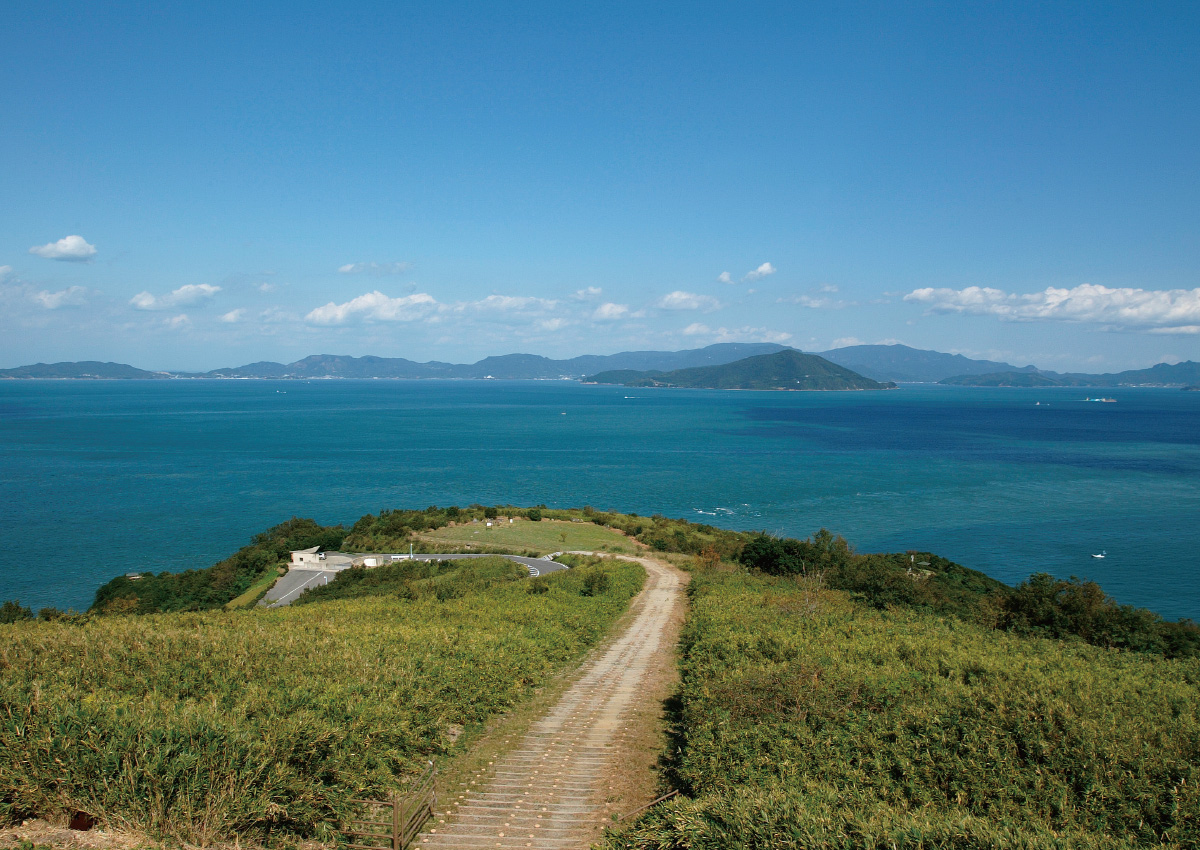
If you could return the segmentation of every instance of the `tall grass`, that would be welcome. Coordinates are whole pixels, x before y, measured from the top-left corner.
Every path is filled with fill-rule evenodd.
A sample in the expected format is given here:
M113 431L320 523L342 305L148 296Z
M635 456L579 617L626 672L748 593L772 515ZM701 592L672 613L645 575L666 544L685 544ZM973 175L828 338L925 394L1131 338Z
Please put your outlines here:
M1200 835L1200 663L1020 636L914 609L875 610L802 579L708 573L692 580L692 610L684 632L682 704L671 778L687 795L652 812L609 846L632 847L924 847L1197 847Z
M123 825L179 841L203 843L235 835L260 839L322 835L350 813L348 798L384 794L453 745L451 730L478 724L516 703L595 644L639 590L644 576L637 564L608 564L611 581L605 594L583 596L583 576L568 571L547 576L548 592L528 594L525 582L497 582L440 600L435 594L409 600L390 594L270 610L101 617L78 625L33 621L0 628L0 822L85 811L109 825Z

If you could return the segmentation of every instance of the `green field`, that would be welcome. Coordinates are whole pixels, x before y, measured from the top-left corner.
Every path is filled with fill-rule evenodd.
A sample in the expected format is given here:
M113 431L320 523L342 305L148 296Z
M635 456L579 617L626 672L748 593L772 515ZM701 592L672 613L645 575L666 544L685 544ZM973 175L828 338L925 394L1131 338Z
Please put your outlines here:
M38 816L58 821L79 810L95 815L103 826L129 828L176 842L202 844L231 839L287 844L304 835L331 840L331 828L351 814L350 798L384 794L431 760L463 746L482 722L516 704L580 659L613 625L644 580L640 565L618 562L550 574L535 585L503 558L471 562L460 577L449 566L410 593L389 584L378 587L380 594L267 610L94 617L81 622L32 620L0 627L0 824ZM603 592L596 593L598 568L608 575Z
M496 520L497 524L490 529L482 522L443 527L423 535L427 539L488 547L503 547L525 550L537 550L542 553L570 550L601 551L620 553L634 553L637 549L637 545L619 531L592 523L551 520L535 522L520 518L511 524L505 518Z
M1196 848L1200 841L1200 659L1167 660L1160 656L1010 634L915 609L876 610L803 579L706 571L691 583L692 608L682 639L683 688L665 781L683 792L607 843L612 848L1029 848Z

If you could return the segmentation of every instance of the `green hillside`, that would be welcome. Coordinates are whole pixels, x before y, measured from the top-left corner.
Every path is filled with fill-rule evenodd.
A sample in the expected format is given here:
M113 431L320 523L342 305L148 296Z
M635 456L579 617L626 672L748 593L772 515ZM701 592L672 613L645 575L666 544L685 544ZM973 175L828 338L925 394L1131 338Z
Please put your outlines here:
M1191 848L1200 838L1200 627L1112 601L1095 583L1037 573L1014 588L929 552L856 553L846 540L823 529L803 540L617 512L539 508L526 509L528 526L586 536L586 530L651 550L693 570L689 617L681 642L683 685L674 706L661 783L682 794L606 840L611 847L1020 848ZM349 530L295 519L265 532L229 559L207 570L111 583L114 592L86 616L30 611L11 601L0 610L0 826L36 816L60 820L77 811L172 842L239 841L289 847L307 836L332 844L334 826L350 815L351 799L395 790L429 759L464 751L482 723L526 699L603 638L643 582L640 566L571 556L574 569L532 579L506 559L392 563L376 569L349 569L287 608L134 614L152 608L212 607L295 541L397 542L504 509L476 506L367 514Z
M855 604L841 593L825 590L817 580L707 571L692 577L690 613L682 641L683 684L663 783L683 792L605 842L608 848L879 848L1026 848L1191 848L1200 844L1200 660L1179 661L1011 634L902 605L881 609Z
M0 624L0 826L35 816L58 820L84 810L106 826L130 828L165 840L203 845L221 841L293 846L307 835L332 843L332 827L352 815L352 799L387 794L431 759L463 747L481 723L516 704L574 663L604 635L643 583L642 567L626 562L605 564L606 581L588 581L597 568L586 561L531 583L505 559L479 559L467 564L420 564L423 573L374 583L349 582L339 595L330 583L322 601L273 610L96 617Z
M632 387L663 387L758 390L855 390L892 388L895 384L878 382L815 355L805 354L793 349L786 349L777 353L755 356L724 365L683 369L667 372L637 372L626 370L603 372L586 379L589 383L620 384Z

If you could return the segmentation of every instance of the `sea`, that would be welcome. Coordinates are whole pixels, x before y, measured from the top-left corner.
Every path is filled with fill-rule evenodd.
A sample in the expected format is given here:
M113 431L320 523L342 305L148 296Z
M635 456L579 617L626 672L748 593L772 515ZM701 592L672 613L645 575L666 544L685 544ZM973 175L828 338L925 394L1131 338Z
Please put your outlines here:
M103 582L127 571L178 571L209 566L246 544L255 533L295 515L340 524L381 509L476 503L598 508L679 517L723 527L803 537L823 527L845 536L858 551L930 551L1013 584L1036 572L1095 580L1118 602L1148 607L1168 618L1200 618L1200 393L1148 388L1104 390L1115 402L1089 401L1082 389L997 389L910 385L886 392L757 392L634 389L556 381L165 380L161 381L0 381L0 600L84 611Z

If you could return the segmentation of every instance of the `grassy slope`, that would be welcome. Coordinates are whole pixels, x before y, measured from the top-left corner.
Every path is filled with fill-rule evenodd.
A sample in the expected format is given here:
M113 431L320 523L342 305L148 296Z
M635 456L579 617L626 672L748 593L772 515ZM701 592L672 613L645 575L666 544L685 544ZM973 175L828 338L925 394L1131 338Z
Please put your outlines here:
M0 628L0 822L86 810L107 824L124 825L176 840L203 843L219 838L318 835L349 813L347 798L386 792L403 775L450 748L449 728L477 724L516 703L595 644L625 608L644 578L640 566L621 562L609 565L610 587L604 595L581 596L585 576L573 571L547 576L548 592L531 594L528 581L504 581L442 602L429 595L412 602L388 595L279 609L96 618L87 623L27 622Z
M637 547L631 540L618 531L591 523L550 520L535 522L519 519L510 526L506 519L489 530L483 522L441 528L423 535L432 540L469 544L535 550L546 553L565 550L603 550L615 552L633 553ZM562 540L561 534L566 534L566 541Z
M1020 637L917 611L876 611L852 604L842 594L809 590L792 579L706 573L693 582L693 608L685 629L681 732L673 779L690 797L660 807L610 845L616 847L879 847L1196 847L1200 842L1200 661L1167 661L1153 656Z

